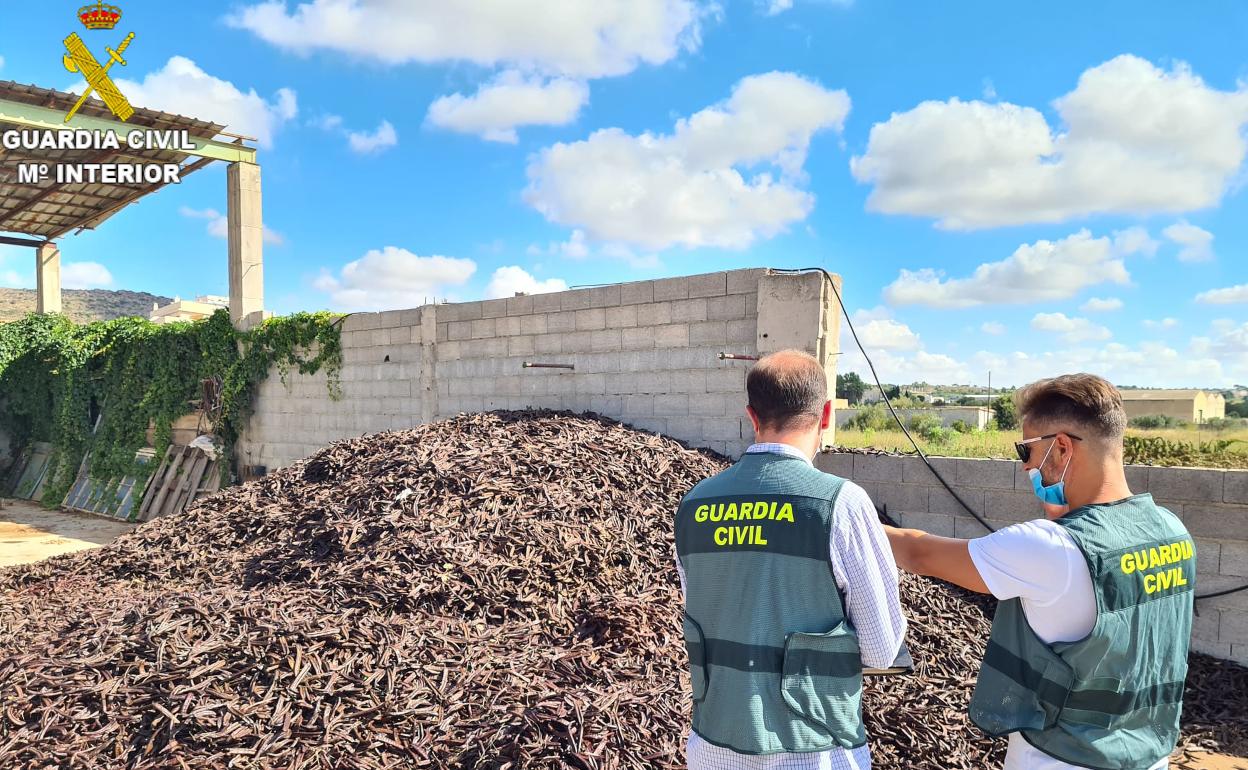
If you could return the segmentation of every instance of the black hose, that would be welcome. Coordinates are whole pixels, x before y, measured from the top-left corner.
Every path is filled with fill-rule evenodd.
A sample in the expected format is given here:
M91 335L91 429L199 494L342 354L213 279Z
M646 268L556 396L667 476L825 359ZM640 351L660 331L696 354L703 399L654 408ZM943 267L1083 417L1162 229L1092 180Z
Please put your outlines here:
M957 493L933 465L906 427L893 407L884 389L873 364L858 336L843 300L830 273L822 267L805 268L787 269L772 268L772 272L779 273L799 274L817 271L822 274L832 289L853 338L869 368L873 379L891 415L926 466L941 484L968 513L990 532L997 531ZM1196 595L1194 598L1198 600L1218 597L1248 590L1248 583L1241 586Z

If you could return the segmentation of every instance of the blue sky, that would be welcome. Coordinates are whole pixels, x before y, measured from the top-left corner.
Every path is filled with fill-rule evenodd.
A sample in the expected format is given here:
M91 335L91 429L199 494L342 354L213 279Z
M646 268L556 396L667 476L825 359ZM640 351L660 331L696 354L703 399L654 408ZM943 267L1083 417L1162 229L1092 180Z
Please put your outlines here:
M579 4L556 0L341 0L176 4L147 0L121 3L125 16L115 32L82 31L74 2L11 3L0 39L0 79L68 89L75 79L61 67L60 40L76 28L94 51L136 32L121 86L136 104L213 119L260 140L266 227L266 305L274 310L410 308L433 296L461 299L751 266L823 266L844 276L846 299L884 380L908 381L1014 383L1075 369L1099 372L1122 384L1208 387L1248 381L1248 5L1234 0L1182 5L1150 1L1028 4L805 0L599 0ZM62 241L67 285L133 289L186 297L226 293L224 168L210 168L133 206L94 231ZM0 249L0 285L33 286L29 252ZM861 370L860 357L847 353L843 366Z

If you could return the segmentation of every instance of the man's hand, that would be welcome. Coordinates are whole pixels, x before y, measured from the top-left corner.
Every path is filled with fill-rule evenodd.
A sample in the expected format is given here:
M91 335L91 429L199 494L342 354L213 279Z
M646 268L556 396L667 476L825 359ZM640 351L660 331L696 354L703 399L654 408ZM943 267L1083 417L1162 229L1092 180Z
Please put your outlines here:
M990 593L970 556L967 540L936 536L920 530L895 528L885 525L884 528L898 566L911 573L939 578L979 593Z

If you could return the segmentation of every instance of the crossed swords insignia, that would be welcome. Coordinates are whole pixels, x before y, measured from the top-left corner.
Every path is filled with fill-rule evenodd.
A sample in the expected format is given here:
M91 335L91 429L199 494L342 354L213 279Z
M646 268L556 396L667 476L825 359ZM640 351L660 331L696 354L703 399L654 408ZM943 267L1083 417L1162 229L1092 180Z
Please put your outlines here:
M108 75L108 71L115 62L126 67L126 61L121 57L136 35L132 31L116 49L106 48L110 58L106 65L101 66L76 32L63 40L68 54L63 57L64 66L70 72L80 72L88 83L82 95L66 117L65 122L69 122L93 91L97 93L113 114L123 121L127 120L135 113L133 108Z

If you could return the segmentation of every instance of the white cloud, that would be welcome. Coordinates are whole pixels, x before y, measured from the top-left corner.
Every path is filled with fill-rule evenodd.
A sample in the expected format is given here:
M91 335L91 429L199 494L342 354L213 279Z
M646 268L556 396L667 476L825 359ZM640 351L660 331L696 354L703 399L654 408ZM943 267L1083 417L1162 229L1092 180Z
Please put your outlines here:
M370 250L364 256L345 265L337 277L325 269L314 282L314 287L331 295L331 299L339 309L375 310L417 307L445 295L447 288L464 285L476 271L476 263L469 259L440 256L418 256L404 249L388 246L380 250Z
M872 127L866 152L850 162L856 180L875 185L868 199L868 209L885 213L930 216L943 228L968 229L1037 222L1057 222L1098 213L1131 213L1182 212L1216 205L1236 177L1248 148L1243 128L1248 122L1248 82L1229 92L1210 88L1182 62L1165 72L1142 58L1124 55L1083 72L1075 89L1053 103L1063 125L1051 127L1038 109L1006 103L963 102L957 99L925 102Z
M5 58L2 56L0 56L0 69L4 69L3 68L5 64Z
M1155 255L1160 245L1158 241L1152 238L1147 229L1141 226L1134 226L1113 233L1114 248L1121 253L1126 254L1141 253L1150 257Z
M161 69L146 75L142 83L124 79L115 79L117 86L134 105L214 122L225 125L230 132L255 137L261 147L271 147L276 133L282 125L297 116L297 100L295 92L287 88L279 89L272 101L266 101L252 88L245 93L232 83L209 75L188 58L174 55ZM81 81L69 91L80 93L83 87Z
M1004 324L994 321L990 321L982 324L981 329L984 333L996 336L1004 335L1007 330Z
M353 131L347 131L348 144L352 151L361 154L373 154L398 145L398 137L393 125L384 119L375 131L371 132Z
M1123 300L1116 298L1094 298L1089 299L1082 305L1080 309L1085 312L1109 312L1119 310L1124 306Z
M1178 256L1179 260L1185 262L1205 262L1214 260L1212 245L1214 238L1213 233L1182 220L1169 226L1162 231L1164 236L1181 247Z
M756 4L761 12L768 16L775 16L791 9L794 5L794 0L756 0ZM847 7L853 4L853 0L824 0L819 4Z
M516 127L531 125L565 125L573 121L589 98L589 90L585 83L565 78L544 79L539 76L527 77L518 71L510 70L500 74L491 82L481 85L473 96L457 94L441 97L433 102L428 111L427 120L431 125L463 133L475 134L488 141L514 143L518 141Z
M946 308L961 308L990 304L1019 304L1068 299L1084 288L1106 282L1126 284L1129 278L1122 256L1107 237L1093 238L1086 229L1058 241L1043 240L1022 245L1006 260L979 265L969 278L945 278L943 273L929 268L916 271L902 269L899 277L883 291L888 303L900 305L912 304Z
M1204 304L1229 304L1248 303L1248 283L1206 291L1197 295L1196 302Z
M557 244L558 250L561 255L572 259L583 259L589 256L589 250L585 240L585 235L583 231L578 229L572 232L568 241Z
M812 135L822 130L840 131L851 105L848 96L791 73L773 72L741 79L726 102L677 121L671 135L630 135L615 127L597 131L584 141L557 144L541 151L530 162L525 200L550 221L584 230L588 238L655 250L680 245L690 248L705 246L742 249L807 217L814 203L813 195L797 186ZM776 167L780 175L752 170L761 165Z
M78 262L62 264L61 275L62 288L69 289L82 289L101 288L111 286L114 280L112 275L103 265L96 262Z
M861 343L870 351L878 349L885 350L919 350L922 346L919 336L910 329L906 324L890 319L870 320L863 324L855 324Z
M1085 318L1077 317L1068 317L1062 313L1039 313L1032 318L1031 328L1038 331L1061 333L1063 341L1071 343L1106 340L1111 338L1112 334L1108 328L1097 325Z
M485 291L486 297L490 299L512 297L518 292L529 294L537 294L564 291L568 290L568 286L564 280L555 278L540 281L519 266L504 266L495 270Z
M601 0L573 4L558 0L491 0L479 2L446 2L439 0L317 0L299 3L289 12L285 0L269 0L245 7L227 17L227 24L248 30L269 43L303 55L321 48L392 64L461 61L489 67L504 65L546 73L584 78L626 74L642 64L661 64L699 45L702 18L717 7L686 0Z
M998 96L995 86L992 79L986 77L983 79L982 92L983 98L987 101L995 101Z
M202 219L207 221L207 231L211 236L222 239L228 239L228 221L225 215L214 209L197 210L183 205L178 211L182 216L195 219ZM283 235L264 225L262 236L264 243L280 246L286 244Z
M1154 330L1170 330L1178 327L1180 322L1176 319L1172 317L1168 317L1158 320L1147 319L1142 322L1146 328Z

